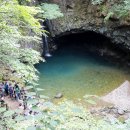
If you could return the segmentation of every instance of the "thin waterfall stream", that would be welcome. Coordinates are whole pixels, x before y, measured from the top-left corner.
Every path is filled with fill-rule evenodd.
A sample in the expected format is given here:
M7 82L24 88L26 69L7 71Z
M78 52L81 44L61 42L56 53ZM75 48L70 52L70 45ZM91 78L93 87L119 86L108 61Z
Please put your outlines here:
M45 36L44 45L45 43L45 56L47 57L51 57L51 55L49 51L49 47L48 40L47 36Z
M51 55L49 49L48 37L49 38L48 36L42 36L43 44L44 50L44 54L42 54L46 57L51 57ZM51 27L51 25L49 21L50 20L45 20L47 21L44 21L43 25L43 29L47 30L49 33L50 31L49 27Z

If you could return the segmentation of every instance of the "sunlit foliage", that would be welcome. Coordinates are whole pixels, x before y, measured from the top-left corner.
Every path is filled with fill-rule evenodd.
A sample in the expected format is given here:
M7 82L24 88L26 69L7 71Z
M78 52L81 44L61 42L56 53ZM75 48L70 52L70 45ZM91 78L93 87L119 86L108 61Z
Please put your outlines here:
M108 14L106 18L107 19L110 17L115 15L115 17L119 18L117 19L123 18L123 19L127 17L130 17L130 1L128 0L122 0L122 2L117 4L118 3L116 3L108 9Z
M130 17L130 0L121 0L117 1L111 0L107 1L103 0L91 0L91 2L93 5L102 6L100 7L104 10L101 10L101 12L105 12L106 13L105 20L106 21L110 20L109 19L109 18L113 18L113 16L115 20L115 18L118 19L125 19Z
M42 3L40 6L43 11L44 11L42 17L46 18L50 20L55 19L59 17L63 17L63 14L60 10L59 6L55 4L52 4Z
M1 66L9 67L11 71L14 72L13 74L18 77L23 79L25 81L31 83L32 83L39 78L36 75L36 69L34 68L34 64L38 63L38 62L43 59L40 57L40 53L34 50L30 47L31 42L38 43L40 43L40 37L42 33L41 28L41 26L39 22L39 19L33 18L36 14L41 12L40 8L24 6L17 4L19 3L15 0L0 0L0 32L1 30L0 37L0 60ZM28 47L24 48L24 44L28 44Z
M58 105L56 105L48 101L44 101L42 105L38 107L34 104L37 104L36 98L35 101L29 101L33 106L32 110L38 112L38 114L34 116L34 115L23 116L19 114L18 115L19 111L5 111L4 109L0 109L3 122L0 123L0 128L2 128L2 130L6 130L6 127L11 129L12 130L126 130L130 129L130 120L128 119L124 124L120 122L115 118L114 117L110 119L110 120L106 118L104 119L101 118L99 119L94 118L86 109L80 106L75 105L73 102L69 101L65 101ZM15 118L14 119L10 118L16 113L17 113Z

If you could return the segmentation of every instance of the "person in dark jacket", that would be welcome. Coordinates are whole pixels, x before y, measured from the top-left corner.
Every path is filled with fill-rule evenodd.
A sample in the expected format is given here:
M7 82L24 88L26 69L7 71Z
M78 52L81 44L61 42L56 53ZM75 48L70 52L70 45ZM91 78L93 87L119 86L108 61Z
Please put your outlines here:
M9 92L10 98L13 98L14 91L11 83L9 85Z
M5 83L5 87L4 85L5 89L5 94L8 95L9 93L9 85L7 80Z
M15 92L16 100L19 100L21 96L20 95L20 89L18 85L19 84L15 84Z

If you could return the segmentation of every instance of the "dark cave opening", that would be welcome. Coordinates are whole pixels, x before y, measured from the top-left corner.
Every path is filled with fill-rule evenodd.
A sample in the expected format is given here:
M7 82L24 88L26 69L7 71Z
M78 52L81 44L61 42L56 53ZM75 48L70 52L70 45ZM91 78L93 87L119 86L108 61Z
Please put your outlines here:
M83 48L87 50L85 51L91 52L95 54L103 57L110 61L127 65L129 65L129 55L127 51L128 50L125 50L117 44L111 42L111 39L101 34L91 31L84 31L86 32L72 33L68 33L61 36L56 36L54 40L56 44L58 49L62 48L66 49L72 47L72 46L78 48Z

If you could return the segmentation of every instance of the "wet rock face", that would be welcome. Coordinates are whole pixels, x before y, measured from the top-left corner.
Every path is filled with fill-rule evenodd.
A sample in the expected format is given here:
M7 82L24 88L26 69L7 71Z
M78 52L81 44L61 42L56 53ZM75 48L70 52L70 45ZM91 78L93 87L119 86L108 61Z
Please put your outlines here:
M104 17L105 17L107 13L102 12L101 9L102 5L97 6L91 4L91 0L48 0L52 3L55 3L59 5L64 15L64 17L63 18L59 18L55 20L51 21L51 32L52 36L63 35L79 32L84 31L93 31L104 35L110 38L112 42L113 42L120 45L122 48L122 46L128 49L130 48L130 22L126 21L123 21L116 18L111 18L106 24L104 21ZM108 4L106 1L105 6L110 6L110 1Z

